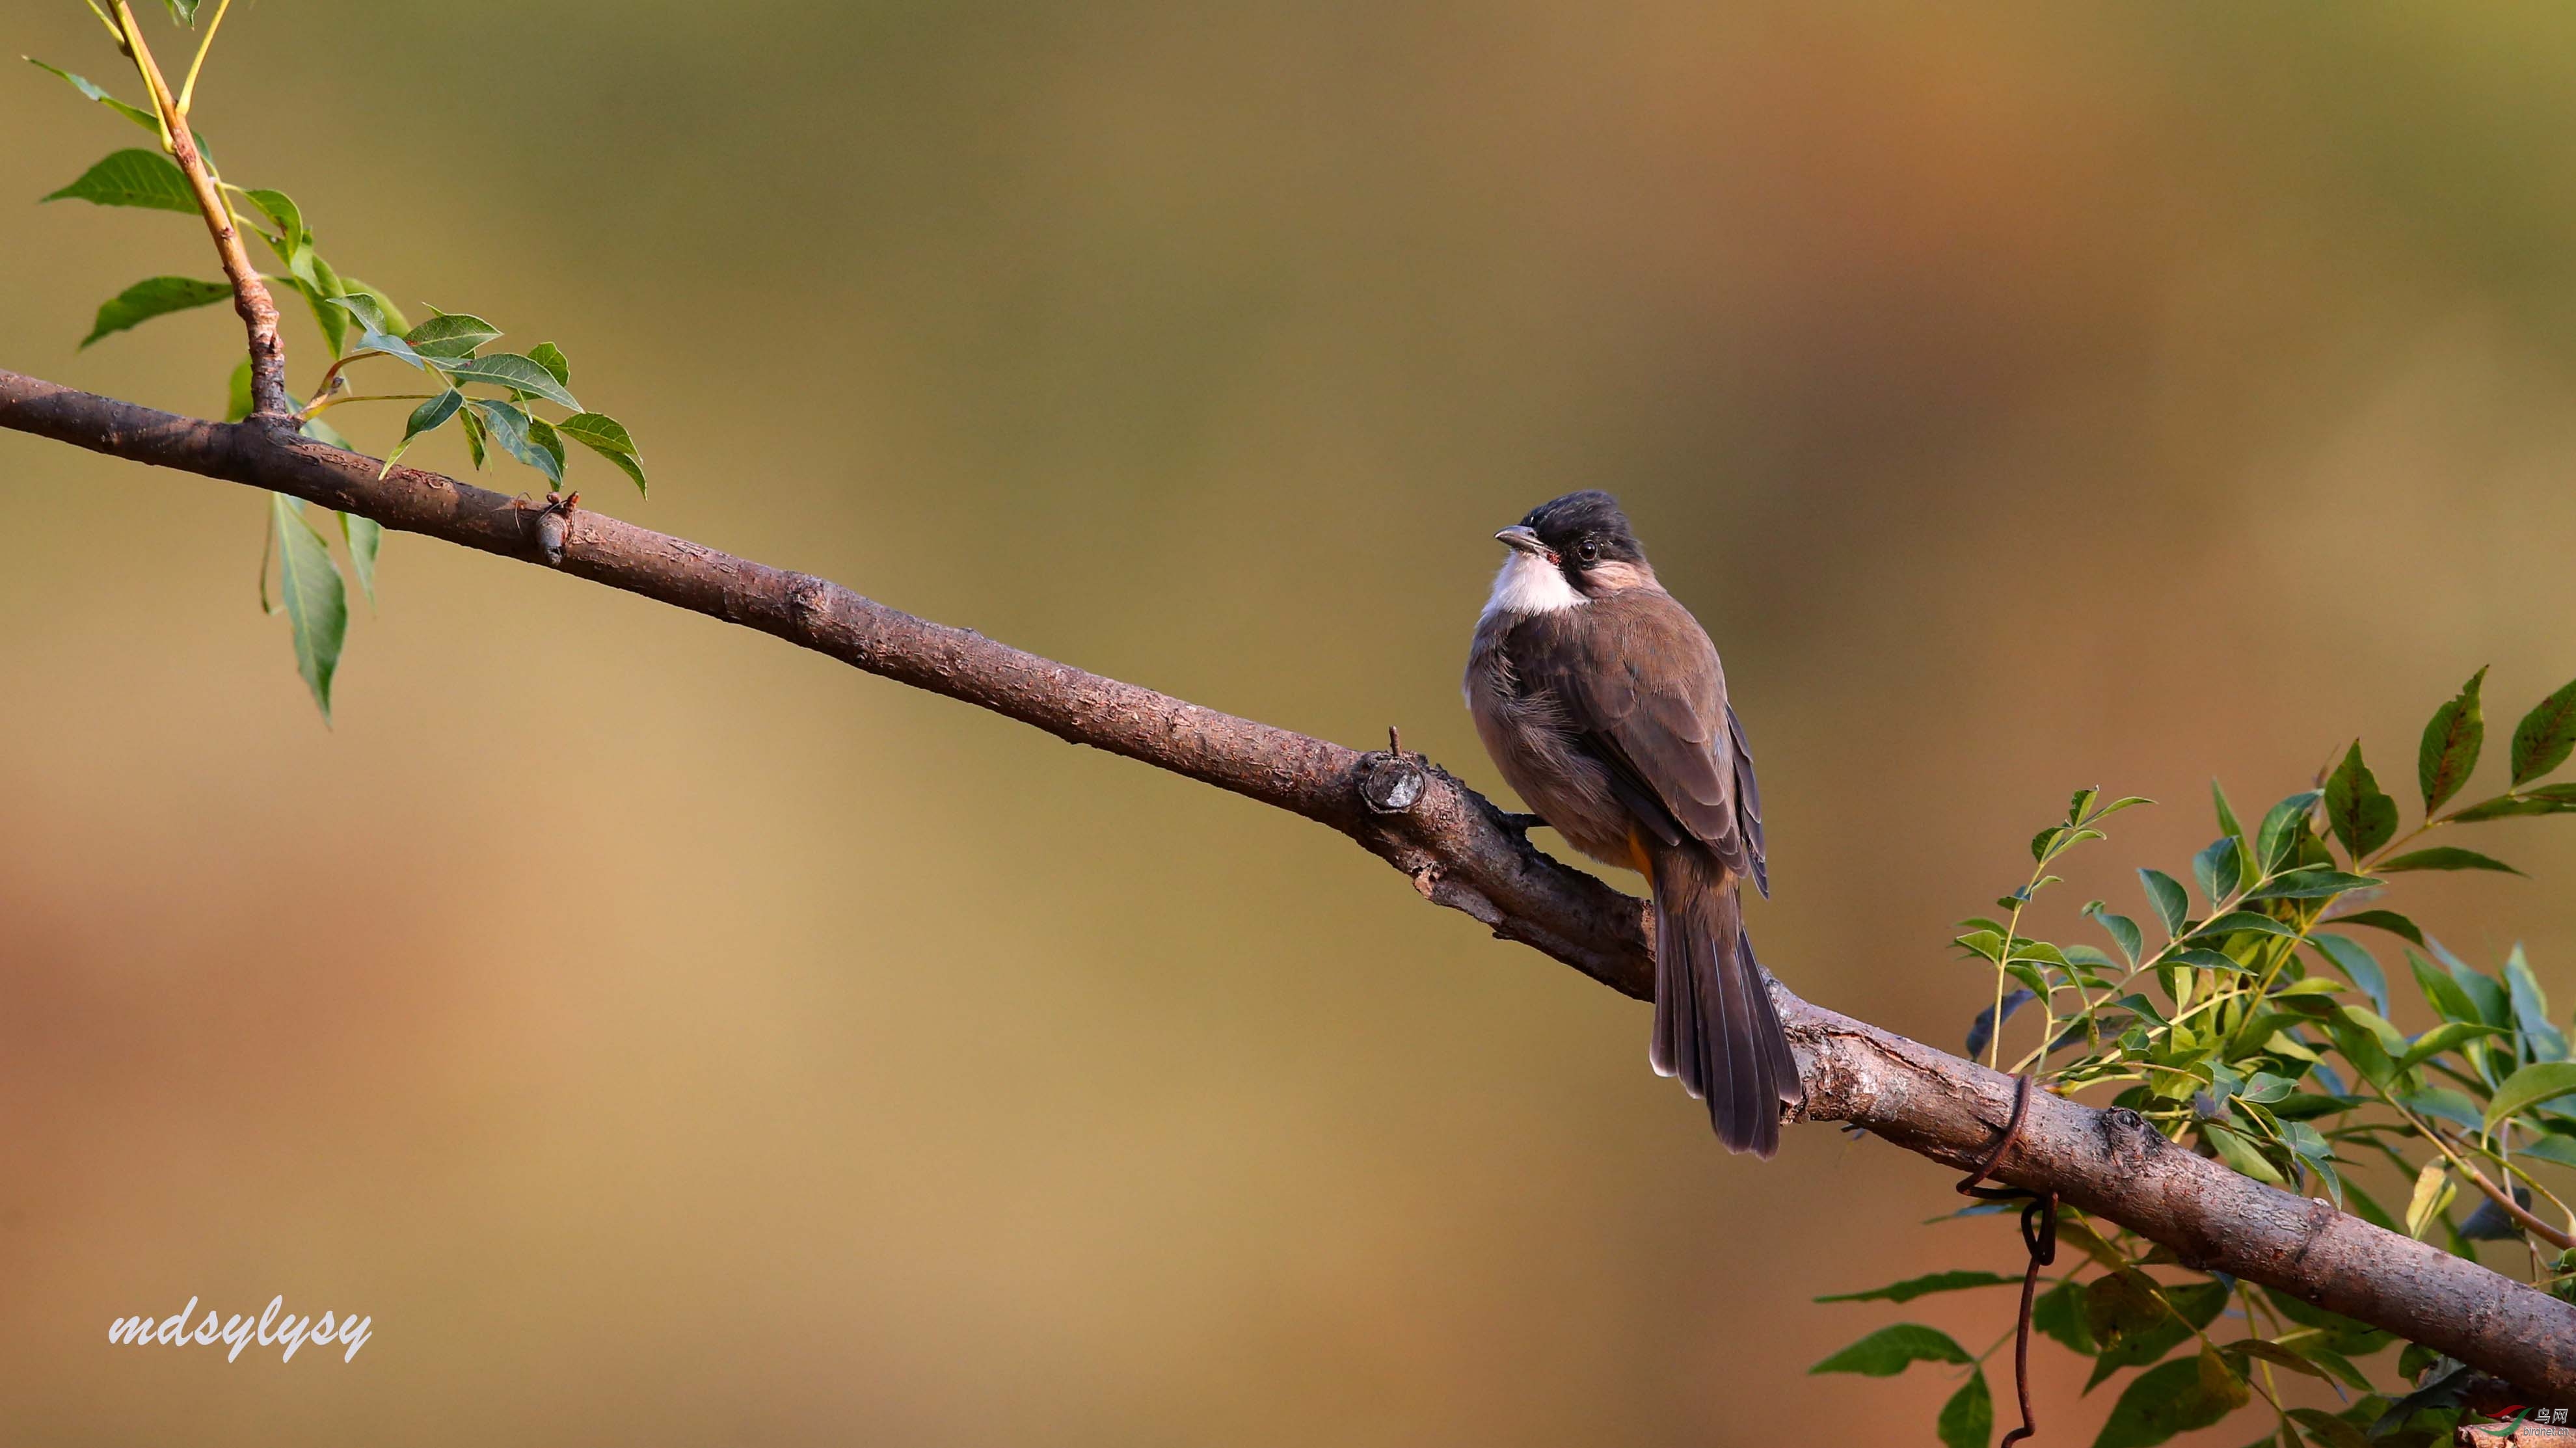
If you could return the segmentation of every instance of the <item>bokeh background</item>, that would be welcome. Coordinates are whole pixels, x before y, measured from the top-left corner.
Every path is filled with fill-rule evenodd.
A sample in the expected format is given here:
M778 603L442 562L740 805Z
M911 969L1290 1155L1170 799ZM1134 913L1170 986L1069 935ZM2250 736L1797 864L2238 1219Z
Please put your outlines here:
M2576 15L2537 7L1093 5L255 0L230 17L199 110L234 180L291 190L347 272L566 349L584 398L633 424L659 483L649 503L585 463L587 502L1201 702L1366 746L1387 729L1489 786L1455 683L1502 523L1569 487L1612 487L1723 650L1763 770L1778 898L1753 915L1767 961L1811 998L1953 1046L1988 986L1944 941L2027 869L2024 841L2081 784L2159 797L2079 862L2042 925L2078 939L2072 908L2206 842L2210 777L2259 810L2357 734L2401 797L2423 716L2482 663L2499 725L2576 672ZM2015 1267L2006 1224L1916 1225L1956 1202L1929 1163L1812 1127L1768 1166L1729 1157L1642 1057L1648 1012L1442 911L1325 831L685 614L411 537L392 537L325 731L253 591L264 505L248 492L0 434L0 1388L11 1442L1238 1444L1923 1441L1951 1378L1807 1378L1809 1363L1900 1315L1993 1341L2007 1293L1852 1308L1809 1299L1944 1266ZM133 134L30 67L0 82L0 365L185 411L218 410L239 329L216 308L73 351L97 301L143 275L212 271L187 217L30 203ZM2479 962L2525 939L2543 979L2576 1003L2576 830L2494 825L2490 844L2534 874L2412 886L2418 917ZM359 1358L105 1347L111 1316L262 1303L373 1314ZM13 4L0 47L117 77L80 4ZM2053 1440L2083 1441L2109 1405L2051 1357L2041 1387ZM318 346L294 316L294 378L312 384ZM398 417L341 419L380 448Z

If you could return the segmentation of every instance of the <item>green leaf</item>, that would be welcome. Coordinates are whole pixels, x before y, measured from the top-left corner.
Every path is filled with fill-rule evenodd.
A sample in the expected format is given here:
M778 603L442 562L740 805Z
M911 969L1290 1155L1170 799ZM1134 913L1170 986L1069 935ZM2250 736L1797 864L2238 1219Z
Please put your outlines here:
M581 406L571 393L544 367L530 358L514 353L496 353L441 364L456 384L485 383L504 387L579 411Z
M2525 791L2503 795L2458 810L2444 818L2455 823L2472 823L2501 818L2576 812L2576 782L2541 785Z
M2444 948L2438 940L2431 940L2428 946L2442 961L2448 973L2475 1006L2475 1013L2471 1018L2511 1029L2514 1021L2509 995L2501 981L2475 969Z
M2221 836L2195 856L2193 866L2195 880L2214 909L2238 888L2240 867L2237 843L2232 836Z
M2557 769L2576 748L2576 682L2569 683L2535 706L2518 724L2511 743L2511 782L2516 786Z
M2399 815L2396 801L2382 791L2365 763L2357 739L2350 747L2344 760L2328 779L2324 793L2329 826L2354 862L2386 845L2396 832Z
M2269 1072L2257 1071L2247 1082L2240 1094L2240 1099L2258 1104L2273 1104L2287 1099L2296 1085L2292 1080Z
M560 458L531 435L530 424L532 420L524 411L512 405L483 399L472 399L469 403L470 413L480 417L485 437L515 459L545 474L552 484L561 482Z
M2325 1375L2367 1396L2372 1390L2370 1379L2339 1350L2311 1338L2285 1344L2324 1370ZM2372 1349L2383 1346L2388 1339L2383 1333Z
M375 520L354 514L344 512L339 514L344 541L351 558L353 569L372 609L376 602L374 583L375 571L384 529Z
M2566 1059L2570 1053L2567 1040L2549 1019L2549 1007L2545 993L2530 968L2522 946L2518 941L2510 950L2503 970L2516 1029L2523 1035L2535 1059L2545 1061Z
M2446 871L2483 870L2523 875L2518 869L2486 855L2459 847L2443 846L2410 852L2376 864L2374 868L2386 873L2428 870Z
M2040 1294L2034 1304L2032 1321L2035 1329L2081 1355L2090 1356L2098 1352L2098 1345L2091 1333L2084 1311L2082 1286L2069 1276Z
M2229 1288L2215 1280L2164 1289L2136 1268L2122 1268L2094 1281L2086 1287L2085 1307L2088 1326L2100 1346L2087 1391L2121 1369L2155 1363L2218 1317L2229 1301Z
M2383 883L2376 878L2339 871L2330 866L2319 865L2288 871L2271 879L2246 895L2244 899L2249 903L2265 900L2324 898Z
M569 361L555 344L548 342L539 344L527 355L553 376L558 384L565 387L569 386Z
M2107 910L2101 900L2094 900L2085 905L2083 913L2094 918L2114 939L2132 965L2136 964L2143 946L2143 937L2137 925L2128 917Z
M226 422L239 422L250 416L254 407L251 386L252 373L249 361L246 357L233 368L228 385L228 402L225 417Z
M2428 815L2454 795L2474 770L2483 743L2483 723L2480 691L2487 668L2483 667L2467 681L2460 693L2437 709L2424 730L2419 749L2419 782Z
M200 307L232 298L229 284L169 276L151 278L131 286L98 308L92 331L79 345L83 349L107 336L159 316Z
M2473 1132L2481 1129L2482 1119L2480 1104L2462 1092L2442 1087L2429 1087L2397 1098L2410 1110L2420 1116L2428 1116L2453 1123Z
M2576 1167L2576 1143L2560 1136L2544 1135L2535 1138L2521 1148L2524 1154L2551 1161L2564 1166Z
M2289 1320L2323 1332L2325 1344L2338 1352L2367 1354L2376 1351L2390 1339L2384 1332L2276 1289L2266 1287L2262 1291L2276 1311Z
M1981 1368L1973 1368L1969 1378L1944 1405L1937 1420L1937 1434L1944 1448L1987 1448L1992 1439L1994 1416L1992 1399Z
M2166 927L2169 937L2179 935L2188 913L2188 896L2183 887L2169 875L2151 868L2142 868L2138 872L2144 889L2157 915Z
M2405 1049L2403 1037L2380 1016L2345 1005L2324 1021L2346 1062L2367 1081L2385 1088L2395 1074L2394 1057Z
M2437 967L2433 963L2410 951L2408 957L2411 970L2425 999L2441 1018L2452 1021L2475 1022L2483 1020L2484 1015L2461 981Z
M2222 1345L2221 1352L2231 1357L2254 1357L2315 1378L2330 1380L2326 1370L2292 1348L2260 1338L2248 1338Z
M2367 926L2399 935L2420 947L2426 943L2422 932L2410 919L2399 913L2382 909L2359 910L2333 917L2333 923Z
M2231 1169L2246 1177L2275 1185L2285 1185L2285 1180L2279 1170L2267 1160L2242 1135L2212 1123L2201 1131L2202 1139L2211 1146L2217 1158Z
M528 419L529 442L549 455L553 462L548 476L560 483L567 459L565 445L554 425L532 415Z
M2484 1113L2484 1129L2491 1132L2496 1126L2532 1107L2576 1093L2576 1062L2559 1061L2538 1063L2521 1068L2499 1085Z
M1895 1376L1915 1361L1964 1364L1973 1360L1949 1335L1919 1324L1901 1323L1880 1329L1810 1368L1810 1374L1848 1372L1877 1377Z
M2267 915L2240 910L2226 913L2205 922L2194 931L2195 936L2218 938L2241 932L2253 932L2296 939L2300 934L2296 928Z
M161 133L158 118L150 111L125 102L83 77L30 57L25 57L29 63L66 81L84 96L112 110L157 136Z
M345 294L331 299L333 303L354 316L367 331L381 333L388 330L388 320L373 296L364 294ZM406 353L412 353L408 343L397 337L392 340L402 345Z
M390 321L373 296L358 293L335 296L328 299L331 305L345 311L358 320L362 333L349 355L375 353L395 358L419 370L428 370L430 364L401 337L389 334Z
M2321 796L2318 791L2306 791L2286 797L2268 812L2259 830L2256 848L2257 874L2266 874L2280 869L2290 861L2300 840L2307 834L2309 818Z
M270 221L272 245L278 249L282 261L289 261L297 249L311 246L311 236L305 225L299 206L285 193L269 189L252 189L242 193Z
M2244 829L2239 822L2223 789L2214 777L2211 782L2211 790L2217 822L2223 833L2237 840L2241 851L2248 845Z
M2330 995L2343 991L2346 986L2320 976L2304 978L2279 984L2273 988L2272 995L2279 997L2320 995Z
M2182 1432L2211 1426L2251 1400L2247 1384L2215 1352L2205 1347L2197 1357L2178 1359L2149 1370L2128 1385L2094 1444L2094 1448L2153 1448Z
M2484 1023L2450 1021L2441 1024L2425 1032L2396 1059L2395 1069L2400 1072L2409 1070L2468 1041L2506 1035L2506 1030Z
M487 455L487 443L485 427L481 419L471 408L459 413L459 421L465 435L471 464L478 471L485 467Z
M192 26L200 0L165 0L174 21L184 26Z
M353 278L342 277L341 282L347 296L365 298L374 305L384 322L376 329L397 335L407 332L411 325L389 295L379 288Z
M272 517L279 543L281 596L288 617L297 665L328 725L331 711L330 694L345 638L347 611L344 585L321 534L303 516L300 503L284 494L272 494Z
M336 275L330 272L327 262L309 252L304 256L305 268L316 280L297 279L295 284L298 292L304 297L330 351L335 358L343 352L349 324L348 315L334 303L341 290Z
M626 428L611 417L593 412L583 412L567 418L557 426L562 433L604 457L627 473L637 486L640 494L647 494L646 475L633 441Z
M2301 1407L2288 1409L2288 1414L2304 1428L2309 1439L2319 1448L2371 1448L2371 1441L2361 1426L2337 1417L2321 1409Z
M179 167L158 152L127 148L110 154L69 185L45 196L41 200L80 199L99 205L169 210L192 215L199 213L195 197Z
M409 416L402 439L386 461L379 477L385 476L417 437L434 430L456 415L465 402L464 393L452 388L416 406Z
M1913 1278L1884 1287L1860 1292L1817 1297L1813 1300L1819 1303L1880 1300L1902 1303L1924 1295L1992 1285L2017 1285L2022 1279L2018 1276L2006 1276L1984 1271L1955 1270Z
M406 333L404 339L423 356L452 360L467 358L479 348L503 334L484 319L470 315L438 313Z
M2190 947L2171 952L2164 957L2166 963L2235 974L2251 974L2250 967L2219 952L2202 947Z
M2154 1280L2136 1268L2121 1268L2115 1273L2105 1273L2084 1286L2084 1325L2103 1349L2094 1365L2094 1385L2119 1369L2152 1362L2169 1352L2191 1332L2165 1308Z

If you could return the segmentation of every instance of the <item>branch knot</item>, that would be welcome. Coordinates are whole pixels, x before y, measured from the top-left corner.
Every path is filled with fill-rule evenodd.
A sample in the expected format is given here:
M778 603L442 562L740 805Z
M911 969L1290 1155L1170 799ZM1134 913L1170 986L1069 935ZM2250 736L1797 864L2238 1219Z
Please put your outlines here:
M1412 757L1393 753L1373 753L1366 756L1359 787L1362 800L1373 813L1384 815L1402 814L1412 809L1428 793L1429 776Z

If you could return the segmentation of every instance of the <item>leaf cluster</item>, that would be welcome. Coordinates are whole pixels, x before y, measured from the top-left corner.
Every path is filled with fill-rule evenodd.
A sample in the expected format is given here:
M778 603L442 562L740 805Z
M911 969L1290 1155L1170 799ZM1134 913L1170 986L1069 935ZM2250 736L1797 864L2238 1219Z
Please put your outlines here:
M496 452L538 471L551 489L563 486L572 443L600 456L645 491L647 473L631 431L613 416L585 409L571 390L571 365L560 347L544 342L523 353L491 349L503 333L478 315L435 311L415 326L384 290L341 271L325 258L303 208L282 190L240 187L222 179L203 136L191 131L232 227L261 237L281 270L264 280L302 296L331 359L308 402L290 398L302 433L334 446L356 449L321 413L352 402L414 402L384 466L387 471L422 436L455 421L477 470ZM333 513L318 527L301 501L273 496L261 568L262 608L287 615L296 665L327 722L348 619L346 590L323 530L336 524L351 569L372 605L382 530L373 520ZM82 75L30 58L83 96L153 135L159 145L115 150L43 200L80 200L103 206L200 214L200 200L172 155L165 119L152 108L130 104ZM156 319L232 299L229 283L163 274L129 286L99 307L81 348ZM387 358L421 373L426 390L361 394L349 387L352 366ZM233 372L227 421L251 414L250 367L246 358ZM100 18L143 74L140 45L101 9ZM194 24L197 5L168 0L173 21ZM269 604L270 557L277 559L279 604Z
M2221 788L2211 787L2217 835L2180 871L2138 870L2143 909L2135 918L2095 899L2080 910L2105 943L2057 943L2025 932L2032 905L2066 851L2103 838L2100 821L2139 799L2100 805L2090 789L2032 839L2030 881L1997 901L2001 915L1969 917L1953 945L1994 973L1994 1002L1971 1022L1966 1046L2066 1096L2098 1091L2175 1139L2249 1177L2329 1199L2345 1211L2475 1260L2482 1241L2521 1241L2536 1285L2576 1298L2576 1252L2556 1252L2576 1236L2569 1171L2576 1171L2576 1058L2520 945L2490 972L2472 966L2384 900L2396 882L2421 871L2521 874L2495 856L2448 842L2463 828L2503 818L2576 812L2576 783L2545 782L2576 750L2576 682L2540 701L2514 727L2502 792L2457 804L2484 754L2483 669L2432 713L2417 743L2415 791L2423 810L2411 832L2354 741L2248 829ZM2424 1350L2288 1297L2180 1266L2169 1252L2117 1229L2071 1217L2060 1229L2084 1254L2037 1298L2033 1326L2094 1364L2087 1391L2132 1370L2095 1448L2147 1448L2263 1400L2274 1420L2265 1442L2422 1445L2447 1436L2460 1411L2445 1366ZM1937 1426L1951 1448L1986 1442L1992 1414L1979 1356L1927 1326L1899 1323L1824 1361L1815 1371L1890 1374L1918 1362L1966 1369ZM1907 1300L2013 1280L1963 1269L1821 1300ZM2336 1410L2295 1405L2284 1389L2304 1377L2334 1396ZM2039 1026L2016 1059L2001 1049L2018 1016ZM2395 1000L2382 953L2393 946L2412 999ZM2398 1347L2397 1383L2366 1359ZM2385 1207L2359 1174L2399 1184ZM2391 1019L2400 1006L2430 1023L2410 1033Z

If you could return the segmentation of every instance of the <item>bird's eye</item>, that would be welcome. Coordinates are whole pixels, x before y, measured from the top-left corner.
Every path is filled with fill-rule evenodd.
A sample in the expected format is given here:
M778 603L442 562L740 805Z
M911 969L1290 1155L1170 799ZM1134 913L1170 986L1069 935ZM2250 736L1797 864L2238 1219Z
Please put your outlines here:
M1579 543L1576 550L1579 559L1584 563L1589 564L1598 561L1599 547L1596 541L1586 538Z

